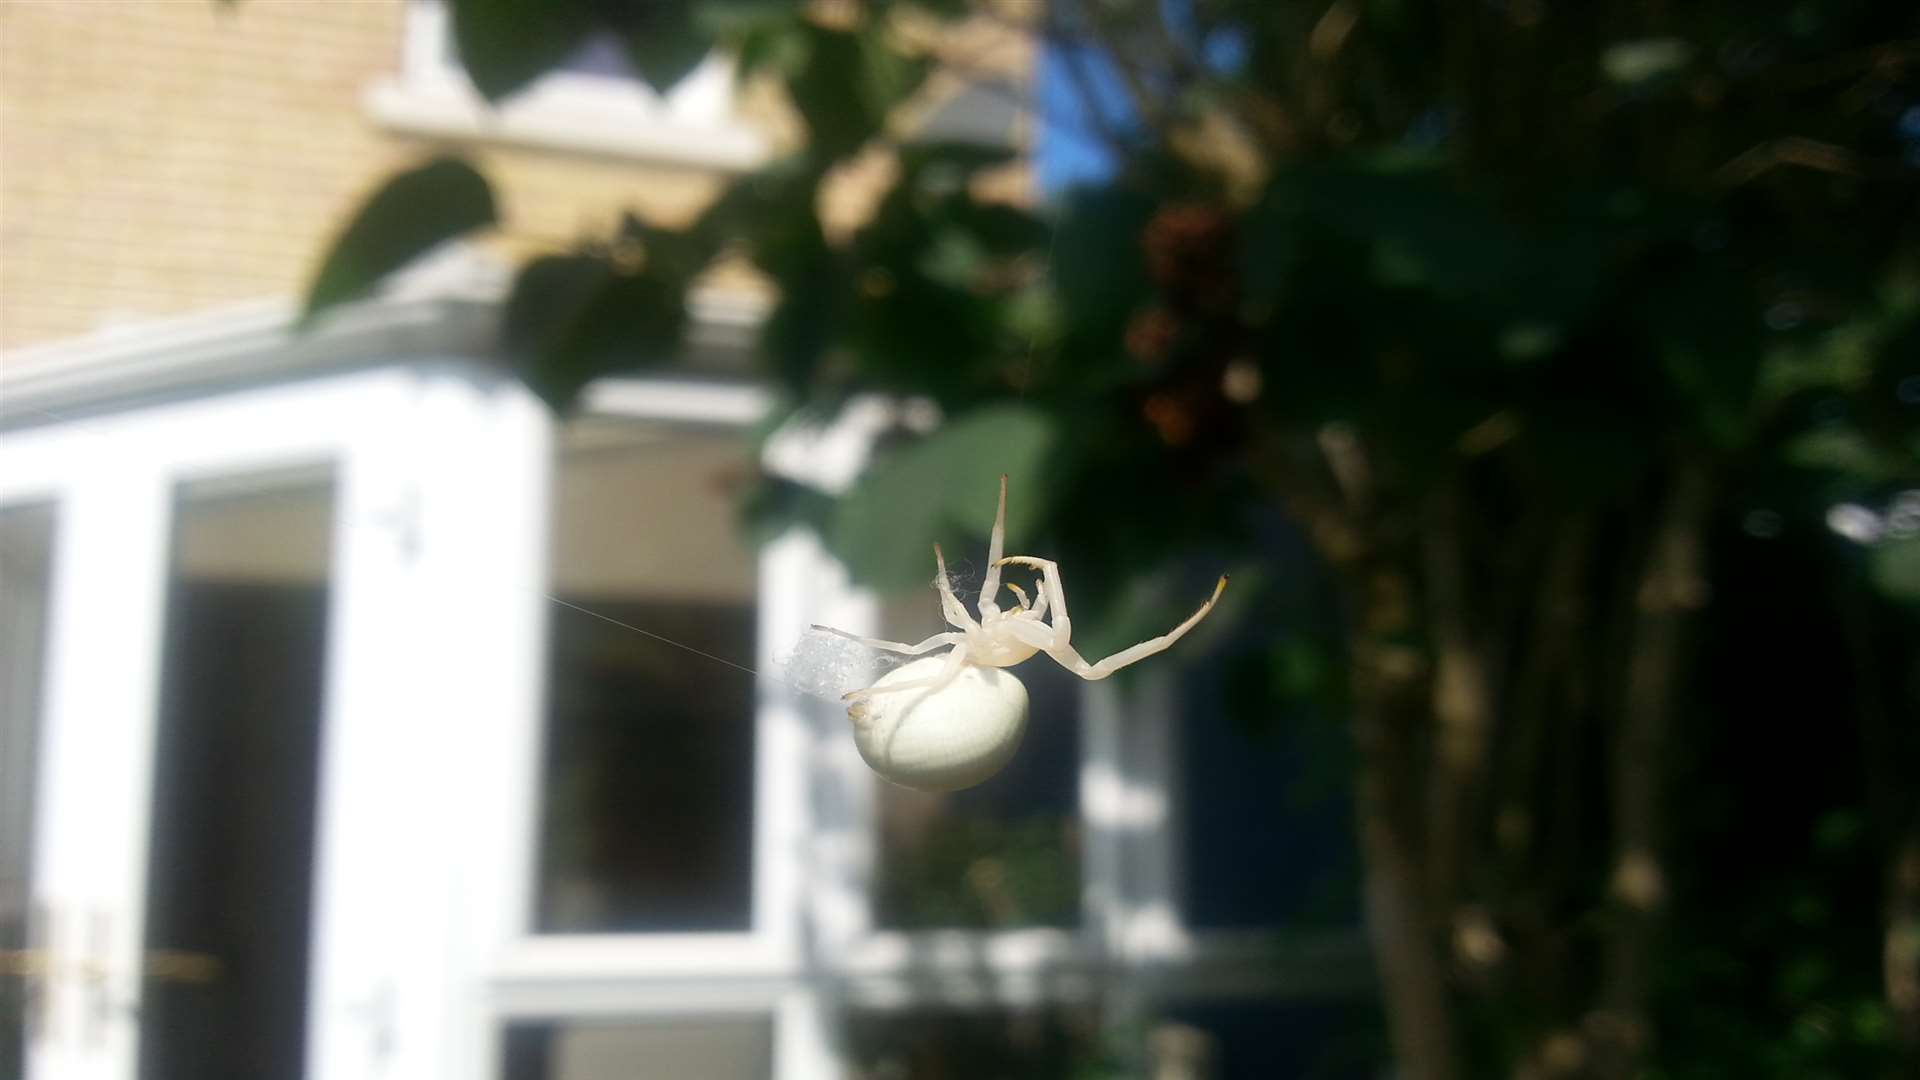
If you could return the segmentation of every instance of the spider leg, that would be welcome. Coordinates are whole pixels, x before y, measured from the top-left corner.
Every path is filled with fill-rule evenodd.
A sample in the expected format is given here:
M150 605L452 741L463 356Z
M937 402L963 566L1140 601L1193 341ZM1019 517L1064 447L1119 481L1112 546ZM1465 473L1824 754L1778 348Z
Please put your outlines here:
M1015 564L1029 566L1041 571L1041 608L1050 603L1053 611L1052 625L1059 633L1060 641L1069 640L1071 627L1057 563L1031 556L1009 556L998 560L998 564Z
M1202 620L1212 609L1226 586L1228 579L1222 575L1212 594L1196 612L1168 633L1124 649L1091 665L1073 649L1062 634L1051 648L1043 647L1050 657L1075 674L1089 681L1103 679L1119 669L1167 649Z
M937 568L936 585L939 592L943 612L949 623L962 629L977 628L977 624L969 616L953 591L940 546L935 543L934 548Z
M1000 479L998 503L995 521L991 531L987 565L977 606L983 620L990 612L998 611L997 596L1000 584L1000 562L1004 545L1004 520L1006 505L1007 476L1003 474Z
M813 623L811 628L851 640L871 648L912 655L918 655L932 650L944 644L958 644L965 636L956 632L947 632L934 635L916 644L908 644L880 639L863 637L841 630Z
M1017 610L1021 612L1027 611L1031 606L1030 598L1018 585L1008 582L1005 587L1014 593L1019 601Z
M1052 628L1044 623L1023 620L1017 621L1009 620L1006 624L1008 633L1024 643L1052 657L1058 649L1073 653L1071 646L1061 640ZM1083 666L1091 667L1082 659L1078 662ZM1063 666L1073 667L1065 661L1061 661ZM1072 654L1077 658L1077 653Z
M869 697L876 694L924 688L930 693L947 685L958 675L965 662L966 652L964 646L957 646L946 655L942 669L932 678L913 680L881 687L871 687L855 690L843 695L843 700L852 700Z

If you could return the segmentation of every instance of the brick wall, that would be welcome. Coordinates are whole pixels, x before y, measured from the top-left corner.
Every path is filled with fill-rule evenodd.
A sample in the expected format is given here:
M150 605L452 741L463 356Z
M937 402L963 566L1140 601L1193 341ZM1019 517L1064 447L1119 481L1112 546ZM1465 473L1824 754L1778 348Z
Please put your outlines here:
M299 296L329 239L360 200L393 170L435 152L435 142L382 129L366 106L368 88L402 69L405 0L92 0L0 0L0 350L75 335L112 325L257 299ZM710 172L550 150L489 144L460 146L492 180L508 227L500 243L517 255L561 247L608 228L626 208L666 224L693 214L718 192L725 178ZM743 108L778 140L787 128L777 107L757 107L752 93ZM862 193L835 191L827 201L863 205ZM849 177L858 189L883 175ZM983 51L1007 62L1002 47Z
M328 3L251 0L223 11L209 0L12 0L0 5L0 348L81 333L102 325L299 291L314 253L346 204L376 176L406 156L407 146L376 131L358 105L366 84L398 63L402 7L398 0Z
M70 336L109 325L254 299L299 295L331 235L361 198L393 169L432 153L433 142L382 131L363 104L368 87L400 70L404 28L403 0L249 0L224 8L209 0L6 0L0 3L0 349ZM713 196L720 179L704 172L506 147L466 147L496 185L514 249L561 246L614 221L623 206L664 219L684 217Z

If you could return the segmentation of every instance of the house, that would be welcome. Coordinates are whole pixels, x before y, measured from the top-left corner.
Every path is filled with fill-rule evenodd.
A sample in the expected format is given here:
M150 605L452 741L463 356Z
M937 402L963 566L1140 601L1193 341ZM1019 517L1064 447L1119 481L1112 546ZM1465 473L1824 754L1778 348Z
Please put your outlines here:
M870 401L827 430L785 430L753 461L747 434L769 405L747 374L763 295L747 275L721 275L692 301L692 353L668 375L596 383L579 418L561 424L500 368L494 332L511 258L568 245L627 212L680 221L792 134L716 56L665 95L653 95L603 42L495 110L464 84L440 2L18 2L0 14L0 920L0 1067L36 1080L267 1076L309 1080L1064 1075L1146 1031L1155 1076L1263 1075L1347 1011L1363 965L1352 932L1281 935L1263 891L1290 874L1290 841L1247 813L1272 804L1274 763L1239 746L1168 677L1129 695L1036 671L1030 744L1001 780L947 799L883 788L855 756L839 709L789 688L779 665L810 622L900 637L931 616L926 599L868 595L804 532L751 547L735 525L734 485L755 466L844 487L897 409ZM488 246L447 251L307 335L292 332L293 305L334 228L380 176L446 147L470 156L497 182L507 226ZM955 91L927 122L1022 138L1020 118ZM840 214L863 205L855 175Z

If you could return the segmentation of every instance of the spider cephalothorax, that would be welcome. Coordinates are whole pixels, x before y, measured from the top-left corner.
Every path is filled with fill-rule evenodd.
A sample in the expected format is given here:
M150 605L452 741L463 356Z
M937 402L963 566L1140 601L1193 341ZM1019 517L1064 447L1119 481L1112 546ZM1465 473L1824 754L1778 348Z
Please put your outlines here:
M869 687L846 694L857 747L874 771L897 784L927 790L954 790L980 782L999 770L1018 746L1028 713L1025 687L1005 669L1042 652L1083 679L1099 680L1128 665L1168 648L1209 613L1228 582L1222 575L1213 593L1196 612L1170 632L1124 649L1094 664L1083 659L1070 642L1071 627L1059 571L1055 562L1031 556L1003 556L1006 480L1003 475L976 619L954 594L939 547L935 545L936 585L944 616L953 629L911 644L862 637L826 627L814 627L876 649L916 656L947 646L947 653L902 665ZM1002 610L997 603L1002 566L1025 565L1040 573L1033 598L1012 582L1005 586L1018 600L1013 610Z

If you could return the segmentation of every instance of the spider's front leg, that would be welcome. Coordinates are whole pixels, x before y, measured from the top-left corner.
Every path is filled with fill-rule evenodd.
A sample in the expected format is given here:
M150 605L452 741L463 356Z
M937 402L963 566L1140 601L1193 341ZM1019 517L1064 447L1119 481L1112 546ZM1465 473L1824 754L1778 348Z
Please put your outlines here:
M934 544L937 571L936 582L944 615L950 624L961 630L977 628L977 623L970 617L953 591L940 545Z
M881 639L858 636L849 632L818 624L812 624L811 629L823 632L853 641L870 648L910 655L919 655L930 651L944 644L956 644L964 640L964 635L956 632L947 632L936 634L916 644L909 644Z
M870 687L849 692L843 696L843 700L853 701L879 694L914 689L926 689L930 692L937 691L951 683L965 664L966 652L963 638L943 659L943 665L939 672L933 677L883 685L877 684ZM950 635L964 638L961 634Z
M991 530L987 566L977 604L977 608L983 621L992 613L998 612L997 595L1000 583L1000 568L1004 542L1004 523L1006 506L1007 476L1003 473L1000 478L996 516Z

